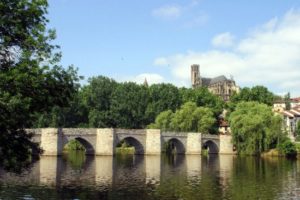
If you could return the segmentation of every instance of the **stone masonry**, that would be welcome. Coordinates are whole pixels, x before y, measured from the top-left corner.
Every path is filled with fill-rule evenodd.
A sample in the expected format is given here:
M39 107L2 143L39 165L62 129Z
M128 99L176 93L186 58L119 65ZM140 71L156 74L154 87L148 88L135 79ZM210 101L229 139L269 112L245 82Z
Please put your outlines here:
M235 154L231 140L231 135L213 135L197 133L171 132L162 132L158 129L114 129L110 128L98 129L93 128L89 129L71 128L65 128L61 129L53 128L43 128L41 129L29 129L26 131L35 133L32 140L39 143L43 151L43 155L52 155L54 156L62 154L63 147L71 140L75 139L85 146L87 154L102 155L114 155L116 146L121 140L129 141L136 149L138 154L157 155L161 154L162 148L165 142L172 141L173 144L180 149L179 153L190 154L200 154L203 147L207 147L210 153L231 154Z

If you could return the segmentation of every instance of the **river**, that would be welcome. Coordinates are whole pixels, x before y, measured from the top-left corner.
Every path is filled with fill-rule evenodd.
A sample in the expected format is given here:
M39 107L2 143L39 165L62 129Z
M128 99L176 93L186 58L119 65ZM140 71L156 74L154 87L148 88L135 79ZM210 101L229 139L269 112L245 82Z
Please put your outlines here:
M255 199L300 199L300 161L274 157L270 158L240 157L229 155L216 155L202 156L196 155L154 156L120 155L115 157L107 156L86 156L81 153L72 152L68 156L56 157L42 157L20 173L8 172L0 168L0 199L78 199L92 199L131 200L138 199L147 200L151 199L186 200L200 200L209 199L213 200L224 199L248 200Z

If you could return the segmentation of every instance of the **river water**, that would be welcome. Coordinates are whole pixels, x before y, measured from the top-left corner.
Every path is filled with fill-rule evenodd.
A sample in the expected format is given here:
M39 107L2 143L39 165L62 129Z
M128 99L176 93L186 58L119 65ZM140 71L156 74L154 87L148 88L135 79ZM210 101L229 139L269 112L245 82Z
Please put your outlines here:
M269 158L239 157L230 155L208 156L190 155L182 156L178 155L172 156L148 156L126 155L113 157L109 156L88 157L81 153L72 152L68 156L56 157L42 157L36 162L18 174L0 169L0 199L92 199L132 200L137 199L141 200L156 199L196 200L209 199L213 200L224 199L248 200L255 199L300 199L300 161L281 158Z

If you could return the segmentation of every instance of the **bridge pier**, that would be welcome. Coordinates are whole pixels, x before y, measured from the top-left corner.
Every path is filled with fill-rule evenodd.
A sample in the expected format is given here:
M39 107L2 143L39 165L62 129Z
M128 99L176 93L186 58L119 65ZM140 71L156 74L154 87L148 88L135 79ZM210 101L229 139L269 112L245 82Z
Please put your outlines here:
M160 129L147 129L146 134L146 149L145 154L151 155L160 154L161 154L161 133Z
M40 146L43 150L43 155L55 156L63 154L62 153L62 148L63 150L62 141L62 134L60 130L56 128L43 128L41 131L41 141Z
M115 151L114 146L115 148L115 133L114 129L104 128L106 129L97 129L96 150L96 155L114 155Z
M186 154L201 154L202 146L201 140L202 134L200 133L188 133L187 136Z
M219 153L220 154L235 154L237 153L233 151L232 136L230 135L219 135L220 144Z

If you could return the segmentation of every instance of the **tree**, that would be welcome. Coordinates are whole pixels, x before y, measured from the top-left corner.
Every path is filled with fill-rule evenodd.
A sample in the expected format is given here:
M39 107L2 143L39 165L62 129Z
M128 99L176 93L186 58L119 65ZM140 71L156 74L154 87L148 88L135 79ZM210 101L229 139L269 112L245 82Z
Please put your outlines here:
M55 104L60 107L66 106L73 97L79 87L77 71L72 66L67 69L63 68L57 64L61 55L56 50L58 46L52 45L52 41L55 37L55 30L46 30L46 25L48 21L45 16L47 12L48 5L46 0L1 0L0 3L0 114L0 160L9 159L4 162L11 162L12 166L18 160L25 160L36 145L30 141L29 135L25 133L24 128L32 126L33 114L37 112L49 112Z
M216 133L216 119L214 118L214 114L212 110L212 109L205 107L198 107L193 113L193 118L194 116L196 123L197 121L197 132L206 133Z
M148 128L152 128L161 129L162 131L166 131L171 130L171 122L174 116L174 113L170 110L169 110L161 112L157 117L156 116L155 123L150 124L148 127Z
M147 123L150 123L154 121L156 116L160 113L164 111L169 110L175 111L176 109L180 107L181 103L181 97L179 91L177 87L171 84L167 84L164 83L160 84L154 84L149 87L149 102L147 106L146 113Z
M82 100L88 111L89 127L114 127L115 125L114 121L111 117L111 112L110 112L112 100L112 96L114 92L119 84L114 80L103 76L94 77L89 79L89 84L83 88L81 92L82 94Z
M193 102L188 102L184 104L183 104L180 109L177 110L174 114L174 116L171 122L171 126L172 130L179 131L196 131L197 127L197 124L195 120L195 116L193 114L196 109L197 109L197 105Z
M300 121L298 121L296 127L295 131L296 135L296 137L299 137L300 135Z
M238 102L245 101L255 101L257 102L266 104L270 106L273 105L274 101L274 99L277 97L265 87L263 86L254 86L256 87L248 88L246 87L242 89L241 90L240 92L233 95L229 100L235 104L237 104Z
M110 114L111 118L114 123L114 127L127 128L142 128L146 127L146 119L145 114L147 106L149 100L149 96L147 87L130 82L126 82L124 83L120 83L112 93L112 97L110 110Z
M290 95L289 91L284 97L285 107L286 105L286 110L290 110L291 108Z
M198 88L194 88L196 89L188 88L190 89L184 88L180 88L180 93L182 98L182 102L184 103L189 102L195 102L197 106L206 107L207 107L211 108L215 115L216 116L217 116L222 112L224 105L224 101L219 97L213 94L205 87L202 87Z
M231 113L229 119L232 132L233 142L236 146L239 153L252 154L258 154L271 148L275 148L280 142L284 136L281 129L281 118L278 116L274 116L270 106L256 102L241 102L238 103L235 111Z
M83 101L82 92L80 91L75 94L73 98L70 102L68 106L62 107L57 106L53 106L50 112L49 111L39 112L34 115L34 119L33 122L32 127L36 128L53 127L63 127L68 128L73 127L88 127L88 111L86 106Z
M185 132L190 131L195 132L208 133L212 131L214 126L216 122L213 112L210 108L202 107L197 107L194 102L187 102L179 109L174 113L170 110L165 111L160 113L156 118L155 123L148 126L150 128L158 128L164 131L181 131Z

